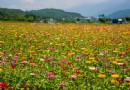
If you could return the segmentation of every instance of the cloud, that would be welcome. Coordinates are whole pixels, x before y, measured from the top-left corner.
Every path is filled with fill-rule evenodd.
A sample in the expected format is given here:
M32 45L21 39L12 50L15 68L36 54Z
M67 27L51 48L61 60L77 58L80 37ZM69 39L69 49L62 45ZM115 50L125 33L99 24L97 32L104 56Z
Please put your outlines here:
M48 8L56 8L63 9L67 9L82 5L83 4L96 4L106 2L110 0L0 0L0 1L1 2L3 2L5 7L6 3L8 6L6 7L13 8L13 7L25 10L39 9ZM0 3L0 5L2 4ZM12 4L9 4L10 3Z
M34 3L36 1L32 0L21 0L22 2L29 3Z

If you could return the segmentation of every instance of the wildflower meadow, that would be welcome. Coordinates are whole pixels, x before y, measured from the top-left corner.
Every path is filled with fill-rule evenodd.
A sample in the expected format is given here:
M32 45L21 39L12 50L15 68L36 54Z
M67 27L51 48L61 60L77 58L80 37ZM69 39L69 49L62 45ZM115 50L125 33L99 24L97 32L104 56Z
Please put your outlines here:
M3 90L63 90L61 89L68 90L130 90L130 24L58 24L60 23L55 24L41 23L5 22L0 22L0 89Z

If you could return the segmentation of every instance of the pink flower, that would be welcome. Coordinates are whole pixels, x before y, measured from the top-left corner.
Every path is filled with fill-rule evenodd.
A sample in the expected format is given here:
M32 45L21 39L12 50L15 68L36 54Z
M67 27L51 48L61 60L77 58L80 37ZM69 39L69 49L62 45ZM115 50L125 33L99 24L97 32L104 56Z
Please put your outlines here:
M28 65L28 61L23 61L22 64L26 65L27 63Z
M63 81L58 85L63 88L66 86L66 85L64 81Z
M14 55L13 60L17 61L15 60L18 60L19 56L15 56Z
M125 81L128 82L130 82L130 77L126 77Z
M47 72L46 74L49 79L54 78L55 77L54 72Z
M72 79L74 79L78 76L74 75L70 75L71 80Z
M17 62L14 61L10 62L10 65L15 65L16 63Z

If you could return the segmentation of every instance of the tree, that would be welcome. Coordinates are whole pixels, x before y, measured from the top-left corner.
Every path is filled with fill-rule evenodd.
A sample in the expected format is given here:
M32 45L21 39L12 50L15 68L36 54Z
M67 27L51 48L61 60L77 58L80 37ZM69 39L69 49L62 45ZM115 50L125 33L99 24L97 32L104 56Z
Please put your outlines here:
M103 23L106 23L106 19L104 18L99 18L99 21Z
M130 22L128 21L130 21L130 17L125 17L126 21Z

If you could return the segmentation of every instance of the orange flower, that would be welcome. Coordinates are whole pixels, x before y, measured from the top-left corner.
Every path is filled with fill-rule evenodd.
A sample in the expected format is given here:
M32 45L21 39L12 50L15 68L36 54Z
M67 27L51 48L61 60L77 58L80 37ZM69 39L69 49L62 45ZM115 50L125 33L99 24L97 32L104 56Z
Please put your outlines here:
M105 78L107 76L104 74L100 74L99 73L98 78Z
M25 61L28 59L26 57L22 57L22 60Z
M111 77L115 78L119 78L119 75L117 74L112 74Z
M111 84L115 84L117 81L115 80L111 80Z

